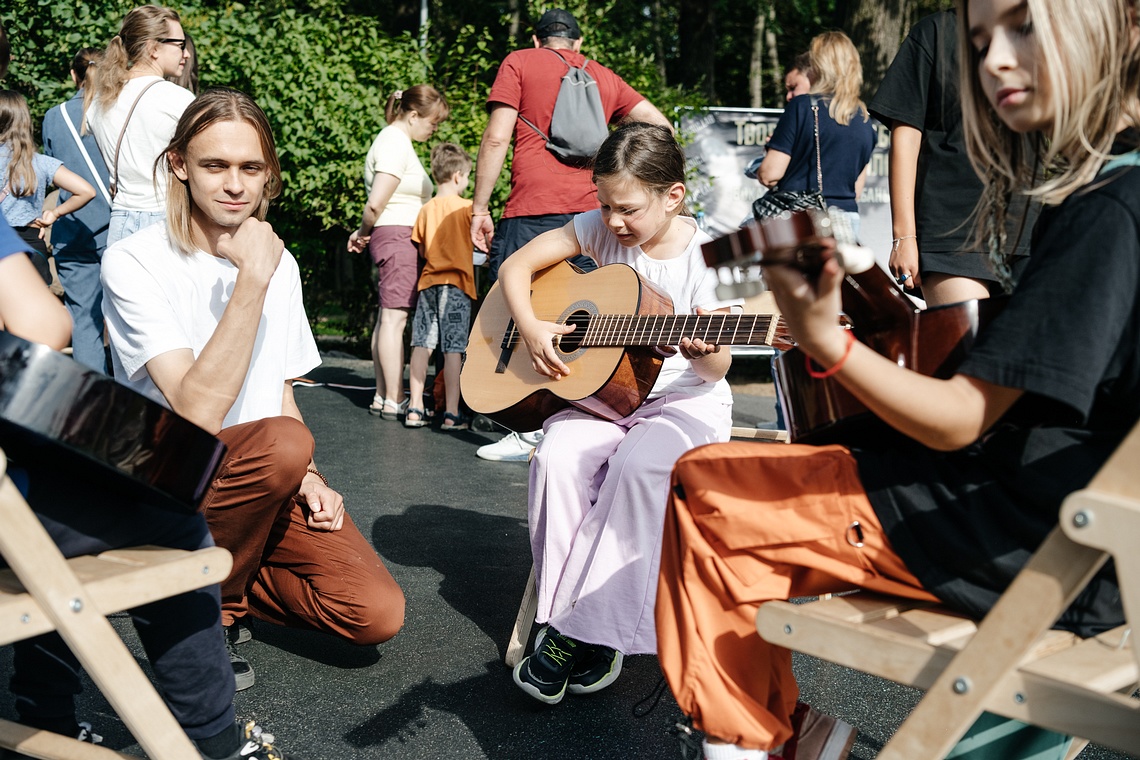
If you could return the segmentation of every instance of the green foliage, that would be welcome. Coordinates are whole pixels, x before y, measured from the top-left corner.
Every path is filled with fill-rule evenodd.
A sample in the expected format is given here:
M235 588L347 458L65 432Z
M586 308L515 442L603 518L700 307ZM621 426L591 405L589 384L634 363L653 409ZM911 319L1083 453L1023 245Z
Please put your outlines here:
M12 46L12 61L5 86L21 91L28 99L34 122L38 126L47 110L71 96L73 90L68 74L71 59L78 49L89 46L103 48L116 32L120 18L134 4L109 0L98 0L58 3L47 0L14 0L0 8L0 16Z
M375 309L375 289L368 258L348 255L344 248L348 232L358 223L368 189L362 174L364 155L384 123L383 107L390 92L426 81L445 93L452 111L431 142L415 146L426 166L431 146L442 140L454 141L475 157L487 119L486 98L502 57L521 46L529 46L533 24L551 4L545 0L429 0L430 27L420 35L417 3L391 0L188 0L176 6L198 47L202 87L228 85L251 93L266 111L275 130L284 174L284 191L270 218L302 265L311 317L339 320L356 336L368 334ZM679 0L564 0L558 4L576 15L584 33L583 53L609 66L671 117L677 107L706 105L701 96L674 86L686 62L679 41ZM71 95L66 69L72 55L81 46L104 47L134 3L129 0L6 0L0 14L13 42L14 59L6 85L27 94L37 125L47 109ZM731 105L747 104L749 63L755 14L773 12L769 27L775 34L782 66L824 28L841 28L856 0L712 0L717 26L716 102ZM912 22L947 0L908 0L907 13ZM501 210L508 191L509 159L492 196L492 209Z

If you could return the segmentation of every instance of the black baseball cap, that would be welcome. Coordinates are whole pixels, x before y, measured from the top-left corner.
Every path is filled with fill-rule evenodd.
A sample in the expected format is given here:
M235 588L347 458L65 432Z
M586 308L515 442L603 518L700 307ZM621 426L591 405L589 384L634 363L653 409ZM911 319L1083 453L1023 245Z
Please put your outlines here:
M551 9L544 13L535 28L535 36L541 39L552 37L563 37L571 39L581 39L581 31L575 18L567 11L563 9Z

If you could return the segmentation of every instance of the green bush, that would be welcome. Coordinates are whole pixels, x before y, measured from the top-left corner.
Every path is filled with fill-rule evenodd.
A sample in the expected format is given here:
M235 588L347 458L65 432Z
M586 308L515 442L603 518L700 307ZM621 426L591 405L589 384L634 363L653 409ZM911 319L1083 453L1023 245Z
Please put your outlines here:
M452 109L450 119L441 125L433 142L449 140L465 148L474 159L487 118L485 102L500 60L518 45L505 34L505 8L478 4L446 9L443 2L433 2L434 12L451 25L428 30L425 47L410 32L387 30L378 10L332 0L310 0L303 4L272 0L252 0L246 3L191 0L176 6L198 49L201 87L226 85L251 93L266 112L275 131L284 177L283 194L269 217L301 265L310 320L332 319L356 339L368 335L375 313L375 288L367 255L351 256L344 250L348 232L357 225L368 191L362 173L364 157L377 132L384 126L383 107L390 92L426 81L444 92ZM82 46L104 47L134 3L117 0L77 0L64 4L46 0L16 0L0 11L13 45L13 62L7 84L28 96L37 125L48 109L71 95L67 71L72 54ZM694 99L664 85L652 56L653 44L647 25L631 31L628 4L576 1L565 6L579 17L586 37L586 53L616 71L669 115L675 105L695 105ZM501 209L508 190L508 172L504 169L493 196L492 209ZM426 167L431 144L416 144ZM530 15L536 19L542 10L535 3Z

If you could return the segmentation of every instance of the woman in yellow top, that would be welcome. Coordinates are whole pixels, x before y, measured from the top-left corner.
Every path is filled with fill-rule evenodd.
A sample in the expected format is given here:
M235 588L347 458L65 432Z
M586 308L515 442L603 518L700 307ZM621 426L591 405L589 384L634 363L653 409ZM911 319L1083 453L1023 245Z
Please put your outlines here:
M442 94L430 85L422 84L391 94L385 109L387 126L378 134L366 157L364 176L371 188L359 228L350 235L347 246L349 252L360 252L367 247L379 270L378 283L379 309L371 343L376 380L376 393L368 411L394 421L408 406L403 387L403 336L408 314L415 307L417 292L417 250L411 239L411 231L420 208L431 199L433 183L416 155L412 142L426 142L449 113L449 107Z

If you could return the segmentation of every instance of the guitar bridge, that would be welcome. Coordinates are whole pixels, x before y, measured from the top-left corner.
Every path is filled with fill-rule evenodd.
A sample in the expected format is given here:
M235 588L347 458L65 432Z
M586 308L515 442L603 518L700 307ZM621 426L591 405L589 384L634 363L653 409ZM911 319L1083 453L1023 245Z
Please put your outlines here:
M510 319L500 345L501 350L499 359L495 369L495 374L504 374L513 351L513 347L517 339L518 333L513 319Z

